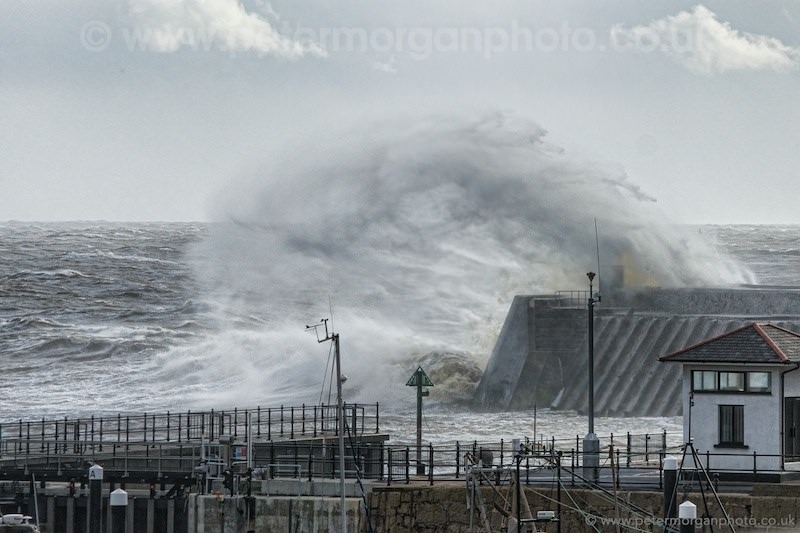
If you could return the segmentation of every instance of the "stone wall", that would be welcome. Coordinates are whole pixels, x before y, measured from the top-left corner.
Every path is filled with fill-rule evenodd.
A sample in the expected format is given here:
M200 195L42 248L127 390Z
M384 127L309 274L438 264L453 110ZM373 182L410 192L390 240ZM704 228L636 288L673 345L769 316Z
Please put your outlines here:
M339 524L341 519L339 498L294 496L268 497L259 496L250 498L241 496L191 495L189 499L188 510L189 533L275 533L279 532L322 533L340 531ZM365 524L362 500L349 497L346 501L346 514L349 532L368 531ZM253 513L250 506L254 506Z
M470 512L467 508L467 491L465 485L422 487L408 485L393 487L374 488L369 498L374 532L379 533L423 532L436 533L466 533L470 531ZM741 533L768 530L761 525L772 525L771 531L799 531L800 523L796 518L800 508L800 486L774 485L756 485L753 494L722 494L721 499L729 517L735 520L735 530ZM593 490L562 490L561 532L574 532L617 531L614 524L602 524L602 520L619 518L643 530L650 530L650 525L636 523L642 516L621 507L618 514L611 498ZM618 495L620 499L645 512L660 518L663 512L662 494L653 492L638 492L620 491ZM525 494L533 513L542 510L557 510L555 490L524 487ZM492 528L501 527L503 516L493 505L502 503L507 487L492 488L485 486L481 489ZM697 507L698 517L709 516L721 519L723 515L712 494L707 490L708 516L700 493L690 493L688 497ZM538 531L556 532L557 528L555 524L538 524ZM476 531L481 531L479 524L480 517L476 512L473 516ZM727 527L716 525L714 531L728 531ZM595 520L584 513L602 517Z
M368 532L370 523L375 533L465 533L481 530L482 517L476 512L471 515L468 505L466 484L453 482L434 485L405 485L374 487L368 497L370 515L368 520L361 498L347 498L348 532ZM224 497L191 495L188 507L188 533L334 533L340 530L339 498L315 497ZM783 483L755 485L752 494L722 494L721 498L729 517L734 519L735 530L740 533L767 531L766 525L772 526L768 531L799 531L800 523L795 518L800 510L800 486ZM644 516L623 506L615 508L612 497L597 491L564 488L562 492L561 532L575 533L617 530L616 525L602 521L620 519L627 522L628 528L651 531L651 524L642 522ZM495 487L484 485L481 489L489 521L494 531L499 531L504 519L501 511L503 499L508 497L508 486ZM662 493L618 491L620 501L629 502L632 508L660 517L663 511ZM557 490L522 487L533 513L543 510L557 511ZM699 517L709 516L720 520L723 516L710 491L706 491L708 506L708 516L700 493L690 493L688 498L696 504ZM557 525L552 524L538 524L538 531L557 532ZM728 527L716 523L714 531L728 531ZM254 514L251 519L250 505L254 505Z

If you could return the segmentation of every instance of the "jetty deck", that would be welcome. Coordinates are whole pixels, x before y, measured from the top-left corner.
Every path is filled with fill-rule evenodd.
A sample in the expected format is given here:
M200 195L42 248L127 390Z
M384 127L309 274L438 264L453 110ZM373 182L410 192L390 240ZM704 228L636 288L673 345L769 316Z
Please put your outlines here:
M154 413L134 415L128 414L84 418L15 422L0 425L0 480L70 481L86 477L89 467L95 463L103 466L105 479L114 482L187 483L201 476L216 478L232 465L239 476L261 464L270 472L293 470L299 476L336 476L335 442L338 437L338 408L327 405L289 407ZM383 474L368 464L381 465L379 449L389 436L380 432L379 405L345 404L344 409L347 448L351 456L368 458L362 470L366 476Z

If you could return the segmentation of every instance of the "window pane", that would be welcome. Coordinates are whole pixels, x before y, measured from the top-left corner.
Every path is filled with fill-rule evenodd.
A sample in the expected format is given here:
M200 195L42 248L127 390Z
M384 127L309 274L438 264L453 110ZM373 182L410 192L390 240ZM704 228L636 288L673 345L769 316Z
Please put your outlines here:
M694 391L705 391L716 390L717 388L716 380L717 372L713 371L692 371L692 387Z
M733 439L733 412L731 408L733 406L720 406L720 443L730 443Z
M719 372L719 389L726 391L745 391L744 382L744 372Z
M747 372L747 378L748 382L747 387L748 391L753 392L771 392L771 373L767 372Z
M733 407L733 416L734 420L733 429L733 442L737 444L743 444L744 440L743 435L743 406L737 405Z
M743 417L743 405L719 405L719 440L720 444L735 445L740 446L744 445L744 433L743 428L744 424Z

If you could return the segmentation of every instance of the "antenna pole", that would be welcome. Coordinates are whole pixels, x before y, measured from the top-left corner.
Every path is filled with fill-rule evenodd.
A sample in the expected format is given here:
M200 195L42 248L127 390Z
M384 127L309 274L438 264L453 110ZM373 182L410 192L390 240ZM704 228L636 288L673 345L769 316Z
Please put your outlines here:
M341 527L340 532L347 533L346 508L345 479L345 453L344 440L345 422L344 409L342 395L342 384L344 380L341 370L341 366L339 334L333 332L328 330L328 319L322 319L318 324L311 326L306 326L306 330L312 329L316 332L318 343L329 341L333 341L336 372L337 398L337 416L338 422L337 426L339 455L340 493ZM324 338L320 338L319 330L320 326L324 327L325 334Z
M347 533L347 529L345 499L345 464L344 441L344 431L345 427L344 412L342 396L342 382L339 335L335 333L331 336L334 343L335 360L337 375L337 409L338 413L339 453L340 487L341 527L342 533Z
M600 271L600 263L599 240L599 236L598 231L597 220L595 217L594 221L595 229L596 244L597 262L597 271L599 277ZM600 280L598 276L598 284Z

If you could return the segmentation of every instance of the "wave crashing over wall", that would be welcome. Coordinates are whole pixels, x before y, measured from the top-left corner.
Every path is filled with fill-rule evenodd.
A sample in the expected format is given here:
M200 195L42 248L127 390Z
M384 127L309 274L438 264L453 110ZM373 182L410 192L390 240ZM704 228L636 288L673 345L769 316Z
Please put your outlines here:
M531 121L501 112L473 118L431 117L419 120L385 122L331 136L318 136L289 149L220 194L211 235L194 250L194 268L214 307L218 333L207 340L207 358L197 346L189 364L165 355L171 373L192 384L220 378L219 353L225 352L224 378L227 385L207 402L310 401L316 396L327 350L304 332L304 326L332 314L335 328L342 336L343 370L348 376L348 401L406 401L409 395L402 385L422 358L431 353L459 354L466 374L482 368L496 340L509 300L515 294L550 292L563 287L582 286L585 271L596 263L595 218L599 228L599 245L603 255L628 257L642 277L670 287L753 281L750 275L694 232L674 227L658 210L654 201L620 170L579 158L548 142L545 130ZM440 400L463 395L464 382L455 378L453 389L433 388Z

